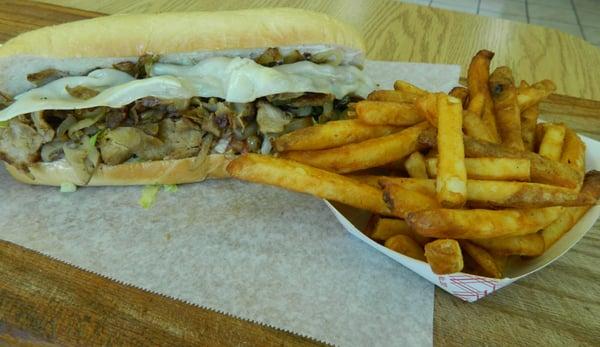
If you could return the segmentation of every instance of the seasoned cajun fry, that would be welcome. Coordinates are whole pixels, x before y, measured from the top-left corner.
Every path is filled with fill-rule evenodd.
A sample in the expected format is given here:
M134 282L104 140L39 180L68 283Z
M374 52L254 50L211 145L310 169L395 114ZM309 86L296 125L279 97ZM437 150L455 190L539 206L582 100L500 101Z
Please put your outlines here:
M404 219L410 212L420 211L426 209L439 208L440 206L434 196L415 190L409 190L401 186L383 182L384 189L383 198L393 215Z
M384 136L402 130L401 128L383 125L372 125L366 124L358 120L340 120L338 121L331 121L326 123L299 129L290 133L282 135L274 140L274 146L276 150L280 152L292 150L314 150L330 148L352 143L360 142L372 138Z
M557 161L560 160L563 148L564 140L565 136L566 128L563 124L546 124L544 134L540 144L539 151L538 151L540 155L549 159Z
M436 182L437 199L443 207L450 207L459 208L464 205L466 198L466 170L464 162L464 151L462 129L462 106L456 99L452 100L445 98L438 98L438 149L439 153Z
M404 164L407 172L410 177L415 178L428 178L426 166L424 156L419 152L417 151L408 156L408 157Z
M449 274L459 272L463 269L464 265L463 257L459 243L455 240L449 239L439 239L425 245L425 256L433 272L437 274Z
M582 177L579 172L568 165L550 160L543 157L536 153L525 151L519 151L495 144L483 141L479 141L466 135L464 138L465 153L467 157L472 157L520 158L529 159L531 163L531 181L536 182L563 186L570 188L574 188L578 187ZM437 142L435 129L429 129L420 133L419 140L420 145L431 147L437 146Z
M405 255L418 260L426 261L423 248L414 240L410 236L403 234L398 234L386 240L384 245L388 248Z
M521 112L521 134L523 141L525 150L534 151L535 145L536 126L539 115L539 107L537 104L532 106Z
M542 254L544 252L545 248L544 240L539 231L535 233L518 236L513 236L485 239L474 239L470 241L496 254L503 255L537 256ZM561 218L559 216L557 220Z
M538 104L556 90L556 85L552 81L548 80L544 80L529 86L526 84L521 83L518 89L518 93L517 100L520 110L525 110L533 106Z
M575 225L589 209L591 206L581 206L579 207L566 207L564 213L559 216L556 220L541 231L541 235L544 241L545 249L548 249Z
M231 161L227 167L227 172L233 177L244 180L259 183L272 185L298 192L308 193L321 198L340 202L355 207L388 216L390 212L382 198L381 190L358 182L349 178L288 160L255 154L245 154Z
M470 179L515 181L530 181L530 160L519 158L465 158L465 165L467 173L467 177ZM432 178L437 176L437 158L428 158L426 163L428 174Z
M523 235L536 232L553 222L565 209L561 206L543 208L516 210L517 209L493 210L473 209L469 210L449 209L434 209L408 213L406 220L410 227L420 234L427 237L467 239L488 238Z
M419 149L420 147L417 140L421 132L430 126L426 121L422 123L393 134L356 143L330 149L311 151L293 151L281 153L280 157L304 163L315 167L334 172L345 173L381 166L398 160Z
M372 92L368 95L367 100L374 101L394 102L399 103L408 103L412 104L419 96L418 94L403 92L405 91L391 90L377 90Z
M467 75L467 81L469 92L470 90L471 101L479 95L483 98L483 106L481 114L482 120L494 140L493 143L498 143L501 141L497 131L496 122L493 110L493 103L488 85L489 79L489 73L490 63L495 53L485 50L481 50L472 58Z
M383 125L410 126L416 124L424 120L418 112L413 104L405 103L388 102L380 101L371 101L367 100L358 102L356 106L357 119L364 123L375 125Z
M464 240L460 240L459 243L463 251L472 257L479 265L483 271L486 276L494 278L501 278L502 274L493 257L488 251L468 241Z
M416 109L418 114L423 118L427 120L432 126L437 127L438 120L437 119L437 100L439 95L444 96L444 94L438 93L432 93L421 96L415 101L414 105Z
M506 65L495 69L490 76L489 81L491 93L494 104L494 109L496 116L496 124L503 145L519 150L524 150L523 140L521 134L521 121L519 108L517 102L517 92L511 70Z
M467 108L468 104L469 92L467 88L463 87L454 87L449 93L449 95L461 100L461 104L463 105L463 108Z

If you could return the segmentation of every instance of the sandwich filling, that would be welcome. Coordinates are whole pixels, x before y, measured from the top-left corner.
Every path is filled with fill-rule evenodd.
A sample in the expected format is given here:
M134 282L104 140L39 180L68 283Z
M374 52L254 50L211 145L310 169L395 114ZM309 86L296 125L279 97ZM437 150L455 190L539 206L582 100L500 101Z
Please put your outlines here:
M312 55L294 51L283 57L277 48L270 48L254 59L245 58L213 57L188 66L159 63L157 56L144 55L136 62L125 61L108 68L95 69L85 76L68 76L65 72L49 69L27 76L36 87L12 99L2 94L0 117L0 159L24 171L33 163L66 160L76 170L80 185L86 184L99 164L116 165L128 162L177 159L194 157L205 158L211 153L236 154L251 152L267 154L271 152L271 139L296 129L347 117L347 104L366 96L373 84L358 67L339 65L341 52L334 50Z

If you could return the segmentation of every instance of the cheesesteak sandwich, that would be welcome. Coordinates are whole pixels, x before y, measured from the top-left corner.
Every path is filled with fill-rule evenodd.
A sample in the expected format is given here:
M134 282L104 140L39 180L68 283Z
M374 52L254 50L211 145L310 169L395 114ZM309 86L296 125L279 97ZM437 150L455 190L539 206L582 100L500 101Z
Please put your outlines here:
M0 157L13 177L24 183L46 185L69 183L80 185L116 185L189 183L227 175L224 169L229 159L239 154L251 152L266 154L271 153L271 140L287 132L332 120L345 118L346 107L351 101L365 97L374 87L363 71L364 43L353 29L323 14L291 9L259 9L242 11L116 15L43 28L13 38L0 48Z

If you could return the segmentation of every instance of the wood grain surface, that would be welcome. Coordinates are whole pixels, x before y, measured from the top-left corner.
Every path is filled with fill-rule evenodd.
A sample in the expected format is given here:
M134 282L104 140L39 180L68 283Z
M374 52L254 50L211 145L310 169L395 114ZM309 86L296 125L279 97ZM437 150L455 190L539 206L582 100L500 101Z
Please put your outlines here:
M226 345L314 345L313 341L213 312L207 312L181 302L120 284L47 258L8 242L0 242L0 345L137 345L141 344L170 345L215 344ZM559 91L573 96L553 95L541 107L546 119L562 121L582 133L600 140L600 102L575 97L591 97L600 99L599 69L587 68L600 66L600 51L575 38L549 30L496 20L389 2L344 2L301 1L293 3L300 7L322 10L355 24L366 35L371 58L466 64L470 56L481 47L497 51L497 62L512 64L517 76L529 80L552 78L559 86ZM567 254L543 270L473 304L468 304L436 288L434 322L434 345L598 345L600 330L600 230L597 222L593 229ZM100 14L25 1L2 1L0 8L0 38L4 40L26 30L41 26L96 16ZM108 13L137 11L152 12L171 10L229 8L291 4L279 1L204 1L62 1L55 2Z

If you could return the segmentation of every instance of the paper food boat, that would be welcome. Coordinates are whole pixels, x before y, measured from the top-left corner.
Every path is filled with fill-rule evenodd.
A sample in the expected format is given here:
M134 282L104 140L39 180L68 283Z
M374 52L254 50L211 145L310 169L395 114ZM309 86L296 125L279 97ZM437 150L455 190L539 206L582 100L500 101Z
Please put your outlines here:
M437 286L457 297L468 302L473 302L486 296L528 275L540 270L560 257L578 242L593 226L600 215L600 206L594 206L585 214L573 228L540 256L528 259L508 266L505 271L507 277L500 279L490 278L464 273L458 273L446 275L440 275L433 273L430 267L426 262L414 259L389 249L371 239L361 231L365 229L371 213L337 203L325 202L346 230L367 244L389 257L415 272ZM600 170L600 142L581 136L587 147L586 152L586 170Z

